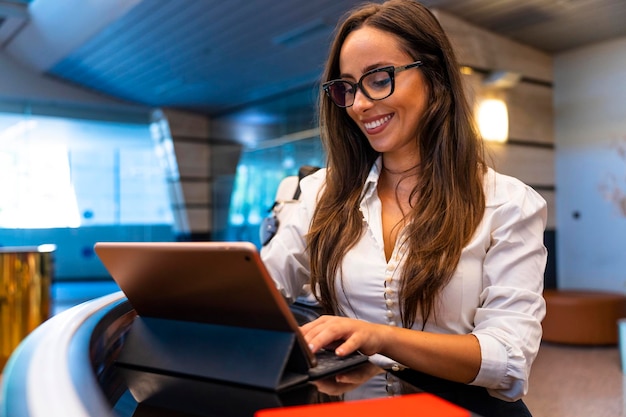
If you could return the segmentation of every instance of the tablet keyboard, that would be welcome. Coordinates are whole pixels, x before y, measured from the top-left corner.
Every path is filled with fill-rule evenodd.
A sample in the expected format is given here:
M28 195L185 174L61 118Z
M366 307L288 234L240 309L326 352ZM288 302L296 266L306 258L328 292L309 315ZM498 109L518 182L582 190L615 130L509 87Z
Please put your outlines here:
M311 378L317 378L341 371L368 361L368 357L358 352L355 352L346 356L338 356L331 350L320 349L315 355L317 359L317 364L314 368L310 368L308 373Z

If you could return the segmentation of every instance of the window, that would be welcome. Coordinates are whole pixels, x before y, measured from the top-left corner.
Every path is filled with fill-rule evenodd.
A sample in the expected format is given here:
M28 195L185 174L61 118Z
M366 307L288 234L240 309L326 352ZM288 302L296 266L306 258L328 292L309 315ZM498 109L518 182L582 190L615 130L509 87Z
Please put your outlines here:
M324 166L324 156L319 137L315 137L286 143L272 147L248 149L243 151L238 167L231 201L226 240L240 240L251 241L260 247L259 227L263 218L267 216L274 202L275 195L280 183L285 177L298 174L299 168L304 165Z
M113 123L0 113L0 186L0 228L52 228L100 225L173 224L173 218L164 171L156 152L149 125Z
M178 176L172 170L177 168L169 139L163 136L162 120L150 124L137 122L125 123L7 113L0 113L0 246L37 246L43 244L55 244L55 279L96 279L108 277L108 273L92 250L96 241L171 241L176 239L171 198L172 182L167 180Z

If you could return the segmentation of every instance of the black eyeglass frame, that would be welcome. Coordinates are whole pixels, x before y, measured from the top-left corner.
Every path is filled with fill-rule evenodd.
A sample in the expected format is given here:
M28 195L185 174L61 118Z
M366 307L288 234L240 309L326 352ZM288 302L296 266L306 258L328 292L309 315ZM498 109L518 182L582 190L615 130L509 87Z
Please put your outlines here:
M338 79L330 80L322 84L322 88L333 103L341 108L348 108L353 105L356 96L357 88L369 99L373 101L377 101L385 99L392 95L395 89L395 74L406 70L419 67L423 65L422 60L418 60L409 64L401 66L387 66L373 69L364 73L356 83L343 79ZM362 80L370 75L379 72L387 72L391 82L391 86L389 94L384 97L376 98L371 97L365 88L363 88ZM354 92L352 99L352 103L349 105L341 105L334 100L330 90L331 86L340 82L349 84L352 88Z

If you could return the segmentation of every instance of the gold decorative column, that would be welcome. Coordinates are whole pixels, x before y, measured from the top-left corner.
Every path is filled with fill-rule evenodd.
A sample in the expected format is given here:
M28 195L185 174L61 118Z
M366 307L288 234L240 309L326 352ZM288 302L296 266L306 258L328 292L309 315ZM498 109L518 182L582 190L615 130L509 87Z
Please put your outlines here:
M52 245L43 245L36 247L0 247L0 370L4 367L11 353L26 336L39 325L49 318L50 312L51 286L54 265L53 257L56 247Z

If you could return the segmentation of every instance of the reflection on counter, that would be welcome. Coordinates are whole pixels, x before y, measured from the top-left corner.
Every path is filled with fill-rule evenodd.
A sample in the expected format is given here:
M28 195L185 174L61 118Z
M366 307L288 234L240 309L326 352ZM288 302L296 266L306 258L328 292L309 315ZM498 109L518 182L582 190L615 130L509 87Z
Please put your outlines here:
M256 411L269 408L386 397L420 392L422 391L395 376L370 363L366 363L346 372L292 387L281 391L262 390L222 382L160 374L130 368L116 367L116 371L119 387L124 386L128 389L122 391L114 406L114 411L121 417L192 416L253 416Z

